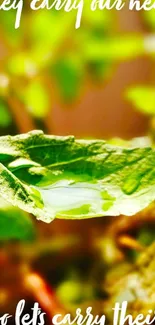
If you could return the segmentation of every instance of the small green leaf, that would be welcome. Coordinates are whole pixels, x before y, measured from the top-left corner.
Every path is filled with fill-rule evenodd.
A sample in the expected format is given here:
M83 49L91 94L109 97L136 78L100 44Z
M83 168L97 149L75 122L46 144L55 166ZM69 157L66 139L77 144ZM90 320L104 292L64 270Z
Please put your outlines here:
M29 241L34 239L35 237L35 231L31 219L28 215L28 214L23 211L22 211L17 208L10 205L4 201L0 199L0 240L16 240Z
M144 54L145 51L144 40L141 36L137 35L130 35L132 36L124 37L106 38L101 41L101 39L95 40L91 38L90 37L90 41L83 45L83 54L86 60L104 60L106 59L108 62L112 60L114 61L125 60L131 59Z
M37 67L34 59L33 61L32 59L27 52L19 52L14 55L8 60L8 71L13 75L20 77L27 76L31 77L35 75L37 70Z
M11 123L11 117L7 106L5 102L1 99L0 100L0 126L3 127L8 127Z
M58 60L55 64L53 68L54 75L59 88L60 94L64 101L68 102L72 102L78 95L80 91L80 87L83 74L83 69L81 63L78 59L79 58L75 57L71 56L72 57L63 58Z
M155 115L155 87L150 87L143 86L139 87L136 87L132 88L127 91L127 97L133 104L138 110L146 114L151 115Z
M111 145L102 140L77 140L72 136L65 137L44 135L42 131L35 131L30 133L11 137L0 137L0 195L6 200L12 204L24 210L34 214L39 219L49 222L56 217L76 219L110 215L114 216L122 214L127 215L132 215L148 206L155 198L155 149L150 147L129 148Z
M154 31L155 29L155 10L152 9L152 10L143 11L143 15L145 20L151 29L152 30ZM149 5L153 4L152 5L154 4L154 0L151 0L151 4Z
M24 90L23 95L24 102L29 112L35 117L40 119L44 118L47 114L49 107L49 97L47 89L44 86L40 81L34 80L33 81L29 83L26 89Z

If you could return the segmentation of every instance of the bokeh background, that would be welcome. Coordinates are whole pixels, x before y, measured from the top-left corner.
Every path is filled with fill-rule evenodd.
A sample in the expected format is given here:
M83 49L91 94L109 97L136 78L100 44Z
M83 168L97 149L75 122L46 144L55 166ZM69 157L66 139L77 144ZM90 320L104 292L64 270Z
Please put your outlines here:
M147 135L153 127L153 116L155 108L155 34L155 10L144 12L129 11L127 2L124 9L119 12L115 10L91 12L89 8L90 2L86 0L80 29L75 30L75 12L70 13L42 10L35 12L29 11L29 2L25 0L20 29L14 30L15 13L13 10L8 12L0 11L0 135L23 133L35 129L42 129L45 133L59 135L73 134L77 137L110 139L114 137L128 139ZM111 325L111 316L110 309L117 293L117 278L132 270L137 258L143 249L153 242L155 233L154 226L154 215L151 210L146 214L128 219L121 217L117 219L113 218L104 218L81 221L68 221L58 220L48 225L36 221L31 216L34 237L32 241L18 238L1 238L0 253L0 312L13 312L18 301L23 298L27 300L26 311L32 306L34 301L38 301L47 313L47 322L51 323L50 318L58 311L74 313L77 306L84 308L92 304L95 313L107 313ZM24 217L20 211L9 207L1 211L1 217L19 214L19 218ZM123 281L122 294L125 298L129 295L126 289L127 283ZM131 311L139 311L133 302ZM152 303L151 297L147 304Z
M77 136L94 137L105 137L120 136L126 138L145 133L147 126L146 118L137 112L134 108L126 99L124 94L129 87L136 85L154 85L154 62L153 57L155 50L153 34L155 26L154 19L154 10L146 12L128 11L128 1L125 8L118 12L114 10L110 11L102 10L91 11L89 1L85 1L81 25L77 31L74 27L77 12L66 13L62 11L50 10L29 11L29 2L25 1L19 30L14 29L16 10L6 12L0 11L1 26L0 39L1 77L0 81L1 91L1 134L24 132L37 128L44 128L48 133L59 134L73 134Z

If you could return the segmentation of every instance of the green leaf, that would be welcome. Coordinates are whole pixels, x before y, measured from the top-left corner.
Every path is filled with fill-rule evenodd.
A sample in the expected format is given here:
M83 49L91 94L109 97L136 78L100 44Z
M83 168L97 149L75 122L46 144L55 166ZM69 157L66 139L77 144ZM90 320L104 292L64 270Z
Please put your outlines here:
M136 87L130 88L127 92L127 98L134 104L137 109L146 114L150 115L154 115L155 113L155 87L151 87L141 86L140 87Z
M8 127L11 123L11 118L10 114L8 110L8 108L5 102L1 99L0 100L0 126L3 127Z
M41 131L34 131L23 135L0 137L0 195L10 203L32 213L39 219L49 222L56 217L61 218L69 218L76 219L110 215L114 216L122 214L128 215L132 215L148 206L155 199L155 149L150 147L128 148L109 144L102 140L77 140L72 136L64 137L58 136L46 135Z
M53 68L53 72L60 91L60 96L67 102L72 102L78 95L81 89L81 85L83 74L83 67L78 57L74 56L70 56L68 57L62 58L58 60L55 64Z
M22 211L17 208L12 206L6 202L0 199L0 240L4 241L5 240L16 240L29 241L34 239L35 235L33 224L30 217L29 218L28 214L23 211Z
M50 106L49 102L49 97L48 92L44 85L39 81L35 80L33 80L33 81L29 83L27 87L24 91L23 94L23 99L26 106L29 112L35 117L39 119L40 119L44 118L47 114L48 110Z
M146 50L145 47L144 40L141 36L137 35L133 35L126 37L126 36L110 38L106 38L101 41L101 39L97 40L90 38L88 43L87 41L83 46L83 54L85 58L85 59L90 60L107 60L108 62L112 60L113 61L128 60L144 54Z
M146 11L144 9L143 14L144 18L147 23L151 29L152 30L154 31L155 29L155 12L154 10L150 10ZM154 1L152 0L151 3L153 6Z
M9 72L10 73L15 76L22 77L27 76L32 77L36 74L38 66L37 68L37 66L35 60L33 60L29 54L30 53L24 52L19 52L19 51L10 57L7 63L7 68Z

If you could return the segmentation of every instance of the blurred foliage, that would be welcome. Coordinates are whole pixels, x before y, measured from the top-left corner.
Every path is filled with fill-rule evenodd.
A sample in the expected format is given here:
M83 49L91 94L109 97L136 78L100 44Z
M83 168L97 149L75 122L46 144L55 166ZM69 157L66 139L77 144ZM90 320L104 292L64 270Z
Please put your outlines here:
M144 11L144 18L150 28L154 31L155 29L155 11L153 10L149 10L151 11Z
M28 110L34 117L39 118L43 118L47 113L50 106L50 100L48 92L47 92L45 87L40 81L33 79L27 86L23 91L23 100L25 105L28 109Z
M80 276L74 279L73 277L72 279L72 275L69 275L69 278L65 281L60 284L57 290L57 295L60 301L60 302L69 307L70 307L74 304L80 304L85 301L91 298L92 299L94 295L93 288L91 284L89 283L84 283L84 281L81 281L81 277ZM67 296L66 294L67 292Z
M81 60L78 56L74 55L75 56L69 56L65 58L60 58L55 64L53 68L53 73L56 81L59 88L60 94L65 101L69 102L75 99L78 95L81 87L83 76L83 66Z
M16 240L25 241L31 241L35 239L35 231L32 220L31 219L28 214L17 208L16 208L9 204L5 201L1 199L0 200L0 241Z
M0 126L3 127L8 127L11 123L11 117L9 113L8 107L4 100L1 97L0 99Z
M145 11L144 9L143 13L144 19L147 24L147 25L153 32L155 29L155 11L153 10ZM154 3L154 1L152 0L150 1L150 5L153 5Z
M152 116L155 115L155 87L139 86L140 87L136 86L127 91L127 98L134 104L137 109L144 113Z
M52 108L54 100L52 96L58 96L62 102L69 104L78 98L82 93L86 79L89 78L96 82L101 82L108 77L114 64L118 62L135 58L142 55L148 54L152 56L155 51L153 46L154 38L150 38L141 34L127 34L121 35L115 32L115 28L118 18L115 10L112 11L102 10L91 11L89 0L85 1L82 18L81 27L77 31L74 27L76 15L75 10L67 13L53 9L48 11L46 9L35 12L29 9L29 3L27 0L24 4L20 28L15 31L14 24L16 12L13 10L6 12L0 11L1 26L0 39L2 49L1 54L1 68L4 85L5 79L9 80L4 93L5 86L0 84L0 93L3 99L12 95L12 90L16 97L24 106L28 112L36 119L44 119ZM2 104L0 111L2 117L1 126L6 127L11 123L11 119L10 115L11 107L7 108ZM149 22L150 26L154 20L151 16L153 10L146 13L144 18Z
M105 38L103 41L91 38L87 43L84 48L84 54L87 59L98 60L104 59L105 60L113 62L117 62L118 61L131 59L140 55L143 55L145 52L144 44L144 40L142 36L138 35L133 35L129 36L124 36L120 37L120 36L112 38Z

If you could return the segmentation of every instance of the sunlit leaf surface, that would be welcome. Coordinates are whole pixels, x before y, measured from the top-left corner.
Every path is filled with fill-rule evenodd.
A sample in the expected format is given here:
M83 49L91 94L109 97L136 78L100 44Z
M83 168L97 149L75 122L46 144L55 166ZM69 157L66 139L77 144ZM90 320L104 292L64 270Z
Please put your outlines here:
M154 149L150 147L138 148L127 148L111 145L102 140L76 140L71 136L67 137L51 136L44 135L42 131L36 131L26 134L12 137L8 136L0 138L0 195L14 205L34 214L38 218L48 222L56 217L61 218L85 218L110 215L113 216L122 214L131 215L146 207L149 203L153 201L155 196L154 163L155 153Z

